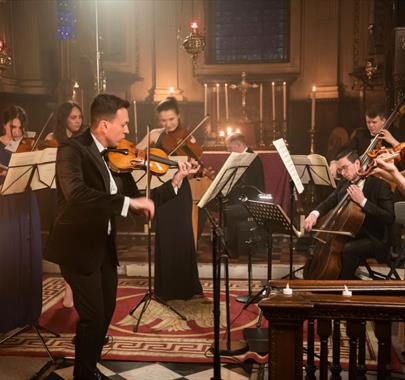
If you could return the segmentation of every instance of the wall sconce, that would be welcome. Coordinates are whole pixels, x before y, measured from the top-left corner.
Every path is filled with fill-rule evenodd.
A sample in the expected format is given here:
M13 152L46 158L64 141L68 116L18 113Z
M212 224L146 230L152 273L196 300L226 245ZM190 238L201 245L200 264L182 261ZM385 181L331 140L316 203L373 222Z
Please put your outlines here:
M198 29L198 25L196 21L191 22L191 32L184 40L182 45L186 52L192 56L193 67L197 66L196 65L197 59L200 54L204 51L206 43L205 42L205 36L200 33Z
M2 76L3 72L4 71L12 65L12 59L10 55L8 54L6 46L4 41L2 40L0 40L0 76Z

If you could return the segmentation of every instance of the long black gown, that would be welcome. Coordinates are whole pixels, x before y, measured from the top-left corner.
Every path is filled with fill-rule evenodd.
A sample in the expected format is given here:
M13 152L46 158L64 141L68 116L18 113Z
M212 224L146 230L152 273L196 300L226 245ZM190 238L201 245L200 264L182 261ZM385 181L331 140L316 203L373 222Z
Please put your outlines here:
M35 324L41 314L42 302L42 250L39 213L36 198L32 190L22 193L0 196L0 303L1 307L0 318L0 333L4 333L18 327ZM11 154L4 149L4 145L0 142L0 161L3 165L7 165Z
M192 225L192 198L190 185L187 179L184 179L176 197L156 208L155 263L155 280L154 284L155 294L165 300L176 299L190 299L193 295L202 294L202 287L199 280L196 253ZM161 145L162 134L156 143L156 148L163 149Z

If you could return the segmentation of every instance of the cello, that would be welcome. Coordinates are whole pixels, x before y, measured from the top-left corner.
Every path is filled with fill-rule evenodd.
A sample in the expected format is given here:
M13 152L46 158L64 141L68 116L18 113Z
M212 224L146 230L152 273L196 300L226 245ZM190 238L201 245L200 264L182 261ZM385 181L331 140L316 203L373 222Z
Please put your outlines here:
M312 249L312 255L307 260L304 266L304 278L318 280L333 280L338 278L342 269L342 265L341 254L346 243L352 238L357 235L361 228L365 219L365 215L361 207L351 200L350 196L346 193L336 206L324 217L319 229L312 229L315 233L313 236L315 243ZM398 116L405 113L405 108L403 105L404 97L397 105L385 123L384 128L389 129ZM366 150L359 159L362 167L368 165L371 159L368 153L375 148L379 140L379 135L375 136ZM365 181L364 178L358 177L355 185L360 185L361 181ZM349 182L342 191L346 190L350 185Z

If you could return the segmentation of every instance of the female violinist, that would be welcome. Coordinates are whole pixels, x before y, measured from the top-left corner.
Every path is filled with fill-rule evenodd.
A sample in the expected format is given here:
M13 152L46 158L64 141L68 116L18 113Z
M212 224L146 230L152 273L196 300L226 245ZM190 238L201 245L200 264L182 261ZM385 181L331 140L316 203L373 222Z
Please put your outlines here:
M0 290L0 302L2 309L0 316L0 333L6 332L12 329L26 325L32 325L37 322L41 311L42 303L42 254L39 211L34 193L27 191L20 193L0 196ZM8 146L14 141L18 141L23 135L27 117L25 112L21 107L14 105L5 110L2 116L1 125L3 133L0 137L0 160L3 166L7 167L11 156Z
M202 296L202 288L198 275L197 260L193 234L191 217L192 201L190 186L188 180L184 179L178 186L178 196L156 208L155 264L155 292L157 296L165 300L176 299L190 299L195 296ZM179 107L175 98L169 97L159 103L156 109L161 128L150 131L150 144L169 153L165 147L165 138L181 127ZM136 147L140 149L146 149L148 136L143 139ZM190 138L195 141L193 137Z
M56 121L54 127L53 132L49 133L45 138L45 142L53 140L58 144L60 144L68 139L73 136L80 134L83 130L83 119L81 107L76 103L72 101L67 102L63 103L57 108L55 115L55 119Z

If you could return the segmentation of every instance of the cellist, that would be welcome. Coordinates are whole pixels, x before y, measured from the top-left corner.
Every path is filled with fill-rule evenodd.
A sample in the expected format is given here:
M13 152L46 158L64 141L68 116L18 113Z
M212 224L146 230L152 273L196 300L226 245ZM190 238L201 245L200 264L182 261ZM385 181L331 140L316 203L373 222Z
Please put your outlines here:
M363 181L358 182L358 176L357 172L360 168L360 161L357 152L345 149L339 153L336 159L336 163L338 171L342 178L337 187L328 198L319 204L307 217L304 223L304 227L306 231L311 231L318 221L318 218L323 216L333 209L345 195L347 193L351 200L359 205L365 214L365 218L362 226L359 232L352 240L345 244L342 253L342 270L339 279L351 280L356 278L355 275L356 270L363 260L369 257L373 257L381 262L385 260L388 252L389 245L388 232L388 227L394 222L394 208L392 194L387 183L380 179L372 176L368 177Z

